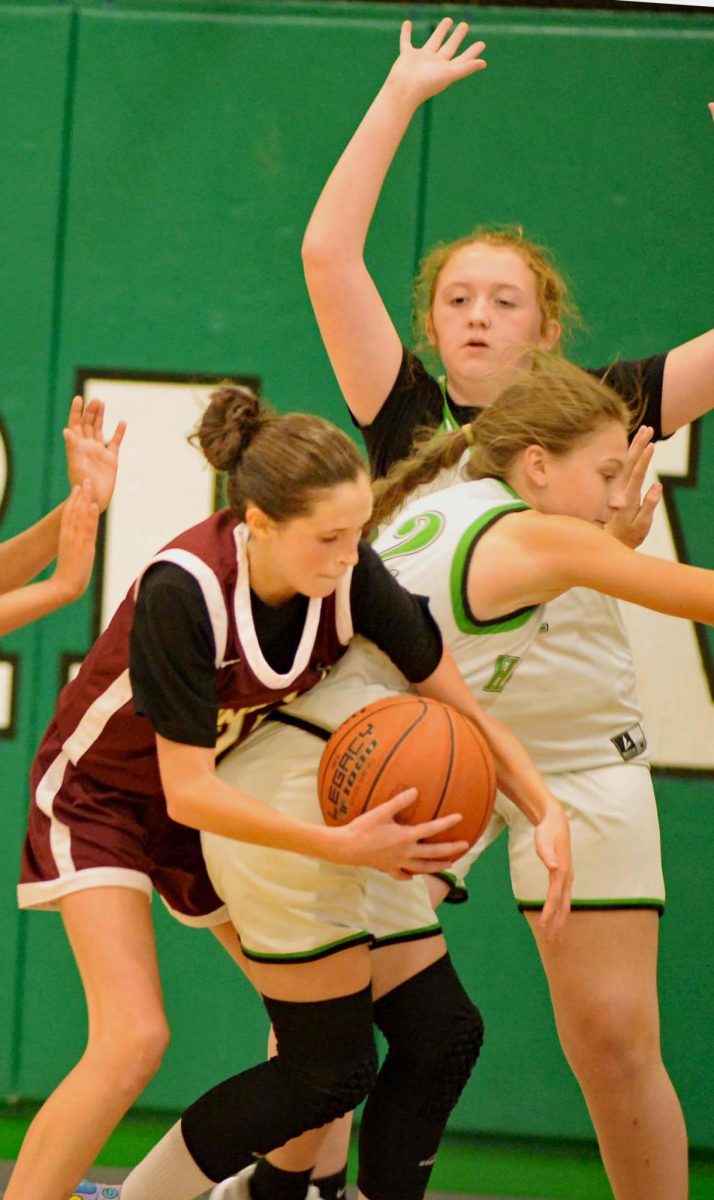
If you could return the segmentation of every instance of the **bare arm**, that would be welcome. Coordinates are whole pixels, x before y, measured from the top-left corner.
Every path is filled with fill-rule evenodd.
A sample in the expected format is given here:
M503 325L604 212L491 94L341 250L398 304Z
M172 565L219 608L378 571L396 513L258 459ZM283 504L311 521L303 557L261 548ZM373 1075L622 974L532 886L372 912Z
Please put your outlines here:
M516 736L504 725L481 708L465 683L450 652L446 648L442 660L434 673L414 689L420 693L450 704L469 716L481 730L489 743L494 759L499 787L516 805L535 827L536 850L550 875L548 894L540 921L552 939L557 937L569 910L572 876L569 830L566 816L559 803L551 794L531 758Z
M523 606L546 602L572 587L586 587L653 610L707 624L714 624L714 572L634 552L602 529L575 518L531 512L509 514L483 536L473 555L468 577L468 596L473 613L480 619L490 619Z
M384 84L327 181L308 224L302 250L306 281L321 334L336 376L349 407L360 424L367 425L375 419L396 378L401 358L401 341L364 261L364 249L368 231L388 169L417 109L425 100L487 65L478 57L485 44L478 42L457 54L469 27L463 22L450 33L453 22L445 17L421 49L411 45L411 21L403 22L400 40L400 54Z
M714 409L714 329L703 334L671 350L667 355L664 372L662 400L662 432L667 435Z
M459 818L451 816L417 825L397 824L395 815L413 802L417 793L411 788L342 827L307 824L289 817L268 803L228 784L216 775L214 750L175 743L157 735L157 750L162 782L170 815L181 824L244 842L292 851L343 865L360 865L382 870L400 878L416 873L439 871L465 851L464 841L426 845L423 840L456 824Z
M93 501L91 486L87 482L82 488L75 487L66 502L52 516L52 525L57 519L58 533L54 535L54 550L50 557L57 553L57 566L51 578L36 583L12 588L0 595L0 637L78 598L85 590L89 582L93 565L99 512L97 504ZM32 553L32 540L30 536L30 549L24 562L30 561ZM13 539L5 546L11 546L18 539ZM33 549L37 553L37 542ZM50 516L44 520L50 522Z
M33 578L50 563L57 553L58 540L64 506L64 502L38 522L0 545L0 592L5 593L18 588Z
M75 396L71 405L67 425L64 431L69 481L73 488L82 487L86 481L91 485L92 496L100 511L104 511L110 501L116 478L119 450L125 431L125 424L120 421L109 443L104 444L103 426L104 406L100 401L90 400L85 407L81 396ZM0 545L0 592L5 593L21 587L43 570L57 556L66 500L34 525ZM47 589L43 589L32 604L48 603L49 597L42 599ZM59 601L43 610L48 611L67 601ZM43 612L37 611L34 616L42 616Z

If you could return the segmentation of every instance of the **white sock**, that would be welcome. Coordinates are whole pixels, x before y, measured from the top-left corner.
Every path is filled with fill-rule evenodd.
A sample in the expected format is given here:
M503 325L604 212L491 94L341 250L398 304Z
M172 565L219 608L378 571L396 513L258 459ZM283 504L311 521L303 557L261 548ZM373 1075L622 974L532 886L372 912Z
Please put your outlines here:
M161 1140L131 1172L121 1187L121 1200L193 1200L214 1186L217 1181L209 1179L199 1168L187 1148L182 1134L180 1122L177 1122Z

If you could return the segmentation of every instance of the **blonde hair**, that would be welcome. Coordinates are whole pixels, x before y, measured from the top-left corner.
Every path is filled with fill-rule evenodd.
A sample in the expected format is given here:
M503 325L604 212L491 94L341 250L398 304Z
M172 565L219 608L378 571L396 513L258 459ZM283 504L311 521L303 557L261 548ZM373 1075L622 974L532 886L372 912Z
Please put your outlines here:
M466 479L506 478L518 455L530 445L539 445L555 457L565 455L603 426L615 421L627 430L638 420L620 396L600 380L561 358L538 353L531 371L521 371L492 405L479 411L473 422L450 434L434 436L434 430L428 431L429 440L410 458L394 465L386 477L375 485L375 500L371 527L376 528L386 522L416 488L432 482L441 471L456 466L468 448L470 457L462 472Z
M534 276L537 300L541 316L541 333L545 332L548 322L555 319L564 331L571 325L581 323L580 314L571 297L569 288L562 273L556 266L548 249L528 239L521 226L500 226L480 225L467 235L447 243L438 243L422 258L413 286L413 333L416 352L426 359L437 359L438 355L429 339L428 330L437 283L441 272L456 252L465 247L479 243L513 251L523 260Z
M308 514L312 509L319 493L367 474L366 466L354 442L336 426L319 417L301 413L278 415L249 388L227 381L212 393L209 404L189 440L199 446L209 463L217 470L225 473L229 505L240 521L244 518L247 504L251 501L277 523Z

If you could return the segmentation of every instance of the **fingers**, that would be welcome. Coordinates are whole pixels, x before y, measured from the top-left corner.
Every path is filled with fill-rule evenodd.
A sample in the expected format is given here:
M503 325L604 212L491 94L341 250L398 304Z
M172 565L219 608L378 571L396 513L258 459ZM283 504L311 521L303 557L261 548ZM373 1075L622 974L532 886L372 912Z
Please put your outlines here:
M444 17L438 24L427 40L422 48L429 51L436 52L441 49L444 39L454 23L452 17Z
M67 535L74 544L82 541L95 541L99 517L99 507L93 499L92 483L88 480L84 480L81 486L76 484L72 489L64 507L61 524L62 533Z
M67 423L69 429L73 431L78 431L81 427L81 421L83 405L83 396L77 395L72 398Z
M655 510L661 499L663 492L663 485L659 482L655 482L648 490L642 502L641 510L643 515L647 520L647 532L651 526Z
M558 942L570 911L572 886L572 871L555 866L549 870L549 887L544 906L540 918L540 923L546 934L546 939L550 942Z
M409 808L414 803L418 796L418 792L416 788L410 787L388 800L369 811L374 814L380 819L385 821L394 819L398 813L402 812Z
M125 435L127 426L124 420L118 422L116 429L111 439L107 444L107 448L117 453Z
M635 493L638 500L645 477L653 456L655 447L651 440L653 431L649 428L640 440L634 440L628 454L628 465L626 473L626 491ZM642 431L638 431L638 438Z
M479 69L474 62L485 48L485 41L476 41L458 56L458 52L469 31L468 23L463 21L454 26L453 18L447 17L440 21L421 49L429 53L436 54L442 59L451 60L457 57L459 62L469 66L470 70ZM400 39L400 49L412 48L411 34L412 30L411 22L404 22ZM486 63L480 61L479 65L485 67Z
M400 53L404 53L408 50L412 48L412 22L409 20L405 20L402 24L400 32L400 38L399 43L400 49Z

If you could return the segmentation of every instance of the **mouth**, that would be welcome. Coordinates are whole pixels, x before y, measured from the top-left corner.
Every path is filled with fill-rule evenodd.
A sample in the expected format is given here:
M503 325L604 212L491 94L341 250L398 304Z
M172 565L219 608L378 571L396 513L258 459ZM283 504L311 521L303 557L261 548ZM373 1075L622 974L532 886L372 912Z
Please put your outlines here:
M469 339L466 343L466 348L472 348L476 349L489 348L489 344L485 340L481 339Z

